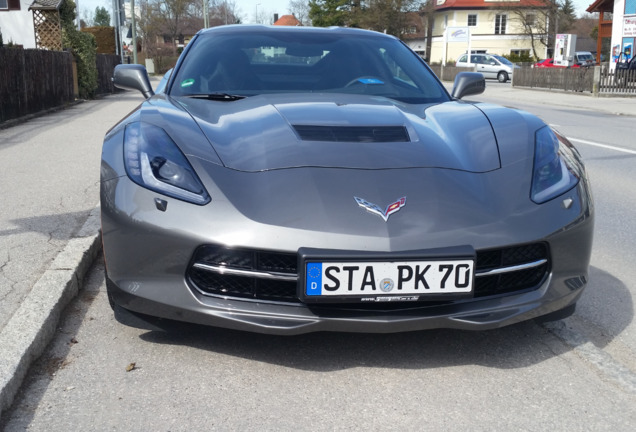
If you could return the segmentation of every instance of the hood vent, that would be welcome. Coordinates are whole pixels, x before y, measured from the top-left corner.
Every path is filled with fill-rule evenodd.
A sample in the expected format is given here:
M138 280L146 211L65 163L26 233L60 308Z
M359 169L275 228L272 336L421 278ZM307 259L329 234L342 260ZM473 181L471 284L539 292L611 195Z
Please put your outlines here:
M411 142L408 133L404 126L381 126L377 127L371 126L325 126L303 125L293 125L296 132L301 139L307 141L351 142Z

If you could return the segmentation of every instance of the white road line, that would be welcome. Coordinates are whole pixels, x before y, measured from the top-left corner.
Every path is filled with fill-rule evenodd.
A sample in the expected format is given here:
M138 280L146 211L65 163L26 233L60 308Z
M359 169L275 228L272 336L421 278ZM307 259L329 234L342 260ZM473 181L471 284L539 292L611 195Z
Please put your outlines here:
M594 142L573 138L568 137L569 140L574 142L581 143L587 145L604 148L620 152L636 155L636 151L620 147L613 146Z

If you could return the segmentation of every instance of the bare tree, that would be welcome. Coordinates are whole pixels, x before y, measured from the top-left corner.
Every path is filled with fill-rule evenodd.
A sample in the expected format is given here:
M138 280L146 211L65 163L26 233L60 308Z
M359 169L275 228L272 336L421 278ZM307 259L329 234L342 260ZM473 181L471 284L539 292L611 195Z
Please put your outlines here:
M175 44L178 36L182 34L182 27L188 17L192 17L195 6L194 0L155 0L160 16L160 20L163 21L163 30Z
M211 0L209 9L211 17L210 22L211 27L228 24L237 24L241 22L235 1L219 0Z
M535 58L541 58L537 51L539 48L544 47L550 56L554 48L556 34L570 30L575 18L573 4L571 0L537 0L536 6L528 7L518 7L512 6L499 8L507 13L511 22L517 22L522 28L524 34L531 38L532 54Z
M401 38L406 33L409 22L407 12L415 12L419 10L421 2L417 0L367 0L358 2L360 6L354 8L352 12L354 22L360 27L387 33Z
M290 0L288 5L288 9L290 13L294 15L300 22L304 26L311 26L311 21L309 18L309 2L305 0Z

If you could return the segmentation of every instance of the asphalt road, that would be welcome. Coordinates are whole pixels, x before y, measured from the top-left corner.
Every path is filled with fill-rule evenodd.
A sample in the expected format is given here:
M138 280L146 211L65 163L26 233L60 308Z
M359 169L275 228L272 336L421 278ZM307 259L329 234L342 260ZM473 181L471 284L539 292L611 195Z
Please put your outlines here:
M6 413L0 426L8 431L95 430L428 430L631 431L636 423L636 334L633 323L636 268L634 262L636 183L632 174L636 143L625 138L633 133L634 118L523 101L500 100L491 92L473 99L497 102L533 112L571 138L584 156L594 189L597 215L595 244L588 287L573 318L543 326L530 322L486 332L468 332L444 330L385 335L319 333L292 337L268 336L178 324L171 333L153 332L122 326L114 320L105 295L102 264L97 260L78 299L71 304L49 349L34 366L11 410Z

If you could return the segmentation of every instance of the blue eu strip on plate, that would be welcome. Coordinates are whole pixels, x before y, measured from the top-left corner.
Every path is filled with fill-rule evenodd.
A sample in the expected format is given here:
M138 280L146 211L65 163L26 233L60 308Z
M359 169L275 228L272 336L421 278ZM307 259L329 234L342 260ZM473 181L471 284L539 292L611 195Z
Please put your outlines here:
M322 273L322 263L307 263L306 268L306 295L321 295Z

